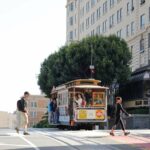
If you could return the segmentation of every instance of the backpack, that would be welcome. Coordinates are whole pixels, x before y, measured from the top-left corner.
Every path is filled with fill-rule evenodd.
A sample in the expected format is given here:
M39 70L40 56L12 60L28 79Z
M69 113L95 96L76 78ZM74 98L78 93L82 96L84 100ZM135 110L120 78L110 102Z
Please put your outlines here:
M23 111L24 109L22 102L22 100L18 100L17 103L17 108L19 111Z

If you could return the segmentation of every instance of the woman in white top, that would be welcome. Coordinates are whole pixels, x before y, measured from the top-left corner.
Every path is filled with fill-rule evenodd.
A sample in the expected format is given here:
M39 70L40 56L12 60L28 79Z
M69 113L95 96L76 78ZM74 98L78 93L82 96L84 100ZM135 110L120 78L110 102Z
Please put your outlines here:
M82 98L81 94L78 94L77 97L77 101L76 102L78 103L78 107L82 107Z

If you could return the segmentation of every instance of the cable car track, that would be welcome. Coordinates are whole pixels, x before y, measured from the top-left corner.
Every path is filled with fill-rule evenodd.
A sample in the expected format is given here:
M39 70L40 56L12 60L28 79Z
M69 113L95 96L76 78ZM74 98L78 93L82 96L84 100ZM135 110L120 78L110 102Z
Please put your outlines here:
M99 150L99 148L102 148L102 145L104 149L107 150L120 150L120 149L110 145L106 145L106 143L98 142L91 140L85 137L81 137L73 136L71 138L71 134L70 136L68 135L63 135L63 136L59 134L51 133L50 134L48 133L39 132L39 134L41 134L57 141L65 144L70 148L72 148L68 150L81 150L84 148L80 147L82 148L78 147L81 145L88 146L96 146L96 149ZM78 143L78 145L77 146L70 144L71 143L66 141L70 140ZM65 140L66 139L68 140Z

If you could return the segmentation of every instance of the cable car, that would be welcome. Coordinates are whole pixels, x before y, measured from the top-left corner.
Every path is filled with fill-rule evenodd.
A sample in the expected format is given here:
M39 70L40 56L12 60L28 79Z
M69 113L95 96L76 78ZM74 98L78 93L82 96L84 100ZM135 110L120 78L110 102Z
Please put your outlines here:
M84 128L93 128L93 126L98 125L100 126L102 124L107 123L107 94L108 88L100 85L101 81L100 80L90 79L77 79L56 87L52 89L51 93L51 97L56 99L58 111L58 126L61 128L67 127Z

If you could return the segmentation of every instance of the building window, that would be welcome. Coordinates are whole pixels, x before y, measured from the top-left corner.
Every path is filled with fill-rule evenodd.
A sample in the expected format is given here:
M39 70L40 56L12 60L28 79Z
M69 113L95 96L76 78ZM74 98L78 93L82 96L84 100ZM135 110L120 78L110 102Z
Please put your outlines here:
M33 108L37 107L37 103L35 102L31 102L31 107Z
M73 17L70 17L69 21L69 25L72 26L73 24Z
M131 11L134 11L134 4L133 0L131 0Z
M140 27L142 30L145 26L145 14L144 14L140 16Z
M86 29L88 29L90 24L90 18L89 16L86 20Z
M80 18L84 17L84 6L80 11Z
M99 7L96 12L96 16L97 20L99 20L101 16L101 7Z
M76 15L75 13L74 19L75 25L76 23Z
M134 46L132 45L130 48L131 56L133 56L133 50Z
M87 14L90 10L90 5L89 0L86 4L86 12Z
M143 37L140 41L140 52L143 52L144 50L144 41Z
M93 29L91 32L91 36L94 36L95 32Z
M127 15L129 15L130 11L130 5L128 1L127 6Z
M73 31L70 31L69 35L69 39L72 40L73 40Z
M91 7L95 7L94 6L96 2L96 0L91 0Z
M117 12L117 23L121 22L122 18L122 8L120 8Z
M148 48L150 48L150 33L148 33Z
M32 112L30 113L32 118L34 118L38 115L37 114L36 112Z
M76 28L74 31L74 36L76 39L77 34L76 36L77 32L76 34Z
M126 28L126 37L130 36L129 35L129 25L127 25Z
M96 30L96 34L99 35L101 34L101 26L99 26L101 25L97 26Z
M79 30L81 34L81 32L82 28L80 23Z
M149 8L149 23L150 21L150 6Z
M102 28L104 34L107 30L107 21L106 19L103 23L103 30Z
M82 24L82 32L84 32L84 21Z
M92 26L95 22L95 13L94 11L91 15L91 24Z
M109 17L109 26L111 29L114 25L114 13L113 15Z
M117 37L120 37L121 39L122 35L122 30L121 28L118 32L117 30Z
M143 5L145 2L145 0L140 0L140 4Z
M70 11L73 11L74 7L73 3L74 2L70 3L69 8Z
M110 8L114 6L114 0L110 0Z
M134 28L135 30L134 22L131 22L131 35L134 35Z
M77 0L75 0L75 8L77 8Z
M107 13L107 2L106 0L103 4L103 14Z

